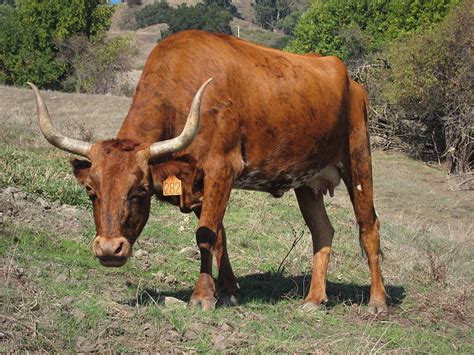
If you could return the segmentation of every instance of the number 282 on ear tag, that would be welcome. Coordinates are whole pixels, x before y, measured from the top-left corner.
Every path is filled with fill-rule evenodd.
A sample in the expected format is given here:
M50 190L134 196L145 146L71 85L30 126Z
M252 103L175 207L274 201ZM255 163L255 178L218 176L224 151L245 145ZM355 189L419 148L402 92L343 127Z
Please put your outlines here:
M174 175L167 177L163 182L163 195L166 196L179 196L183 193L182 192L181 180L179 179Z

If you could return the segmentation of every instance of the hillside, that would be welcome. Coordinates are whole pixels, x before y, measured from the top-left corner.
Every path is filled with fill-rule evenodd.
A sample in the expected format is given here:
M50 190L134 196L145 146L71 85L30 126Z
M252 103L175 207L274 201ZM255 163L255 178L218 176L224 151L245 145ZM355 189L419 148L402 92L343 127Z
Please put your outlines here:
M300 352L369 352L473 353L473 231L474 200L472 191L450 192L442 171L396 153L374 152L375 201L382 224L383 271L390 298L389 316L377 318L366 313L369 280L366 262L360 255L354 217L344 189L339 187L333 199L326 199L328 213L336 231L328 279L329 304L314 312L301 312L298 305L307 288L310 275L311 248L310 239L291 191L278 200L264 193L233 191L225 220L229 242L229 254L241 288L238 307L219 306L214 313L186 308L178 300L171 306L165 297L188 301L199 270L194 233L196 222L194 216L181 214L173 207L154 202L150 219L135 248L135 255L125 267L118 269L103 269L92 256L89 245L94 230L89 202L84 191L75 182L68 163L69 155L50 147L38 133L32 90L0 87L0 171L0 352L243 352L247 353ZM83 139L113 137L131 104L129 98L44 92L53 119L62 131Z
M147 57L160 38L160 31L166 28L166 24L159 24L136 30L123 30L124 23L133 21L131 18L134 12L149 4L145 2L142 6L131 8L125 5L117 6L112 20L112 24L109 33L110 36L125 35L131 36L135 39L137 47L139 51L134 61L134 69L138 71L142 69ZM235 36L238 34L238 26L240 29L240 38L269 46L273 45L285 35L269 31L263 29L253 23L254 13L252 6L254 0L240 0L232 3L237 7L242 18L234 18L231 23L231 27ZM167 2L173 6L184 3L192 6L202 1L197 0L188 0L187 2L182 0L172 0Z

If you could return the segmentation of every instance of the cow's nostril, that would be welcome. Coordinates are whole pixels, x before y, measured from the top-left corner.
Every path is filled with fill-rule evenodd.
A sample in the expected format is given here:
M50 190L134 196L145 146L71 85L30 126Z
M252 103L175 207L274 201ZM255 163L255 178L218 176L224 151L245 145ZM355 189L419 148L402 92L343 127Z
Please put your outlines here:
M121 254L120 253L122 250L123 244L125 243L121 242L117 249L115 251L115 255Z

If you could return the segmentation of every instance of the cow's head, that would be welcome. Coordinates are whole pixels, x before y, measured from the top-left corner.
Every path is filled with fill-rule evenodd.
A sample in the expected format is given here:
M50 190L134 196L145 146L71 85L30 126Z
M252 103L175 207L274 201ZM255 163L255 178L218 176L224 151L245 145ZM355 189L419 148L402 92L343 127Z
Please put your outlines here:
M58 148L81 156L88 159L74 159L72 163L75 177L85 188L92 202L96 233L92 246L93 252L104 266L122 266L131 254L132 246L148 220L151 198L155 190L155 184L160 189L162 179L168 175L177 175L185 183L192 183L193 171L186 162L174 162L158 166L149 165L152 160L183 150L192 143L199 130L200 103L204 90L212 79L209 79L199 88L193 100L186 124L181 134L176 138L151 144L125 140L109 140L92 143L76 140L62 135L53 126L46 106L36 86L30 84L34 91L37 103L39 125L42 133L49 142Z

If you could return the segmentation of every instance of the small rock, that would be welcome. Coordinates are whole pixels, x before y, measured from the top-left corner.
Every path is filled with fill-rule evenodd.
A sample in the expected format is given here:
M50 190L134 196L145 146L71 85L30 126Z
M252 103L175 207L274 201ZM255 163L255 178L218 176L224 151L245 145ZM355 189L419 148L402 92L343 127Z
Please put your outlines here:
M51 208L51 204L48 201L41 197L37 197L36 201L41 207L45 209L49 209Z
M151 257L153 260L153 264L156 265L161 265L165 263L166 263L167 260L166 257L158 253L154 253Z
M14 191L13 194L14 200L26 200L28 196L27 193L24 192L20 190L16 190L18 191Z
M86 317L86 315L82 310L78 309L74 309L72 313L72 314L76 320L81 321Z
M137 250L134 254L135 256L139 258L144 256L148 255L148 252L147 251L143 249L141 249Z
M19 189L17 189L13 187L8 187L2 191L2 195L4 195L9 197L14 198L15 193L19 192Z
M190 340L194 340L198 338L198 334L195 332L191 330L188 330L184 333L183 337L186 339Z
M165 279L165 283L169 285L173 285L177 283L177 279L172 275L167 275Z
M0 341L3 341L7 339L7 337L5 333L1 332L0 333Z
M59 283L64 283L68 280L68 276L64 274L59 274L61 275L56 276L55 281Z
M187 303L183 301L173 297L165 297L164 299L164 303L165 307L169 308L173 307L186 308Z
M221 321L218 326L221 330L225 332L232 331L234 327L229 323L225 321Z
M178 252L182 254L186 257L194 260L198 260L200 256L199 250L195 247L185 247Z
M166 277L164 273L161 271L159 271L151 275L159 282L161 282L165 281Z
M181 232L185 231L185 228L182 224L179 228L180 233Z
M77 344L76 351L78 353L87 353L96 352L98 349L97 343L88 341L86 338L80 336L77 340Z
M177 331L173 330L167 330L165 338L171 341L171 343L175 343L179 341L180 335Z
M219 351L224 351L226 348L226 343L227 337L223 334L218 334L218 335L213 337L213 339L214 347Z

